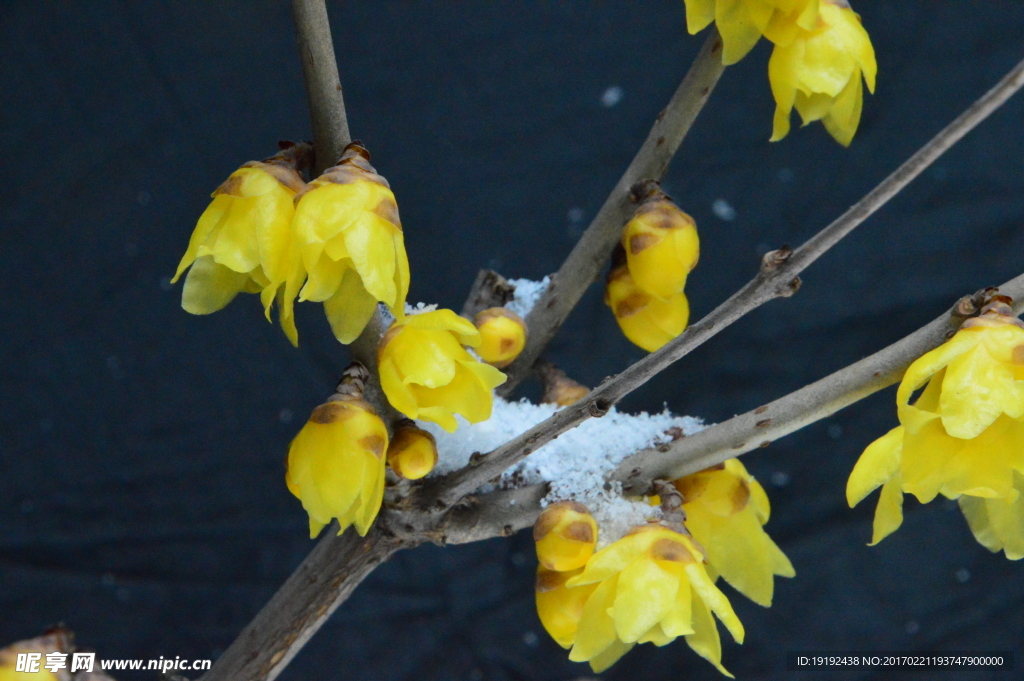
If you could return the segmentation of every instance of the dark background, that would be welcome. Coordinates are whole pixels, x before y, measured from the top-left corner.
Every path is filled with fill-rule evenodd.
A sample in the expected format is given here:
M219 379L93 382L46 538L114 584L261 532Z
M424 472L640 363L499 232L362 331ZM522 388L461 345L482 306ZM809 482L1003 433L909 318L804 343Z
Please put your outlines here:
M299 306L300 350L263 319L255 297L244 297L205 319L184 313L169 279L211 191L242 162L272 154L276 140L311 134L287 3L239 0L218 2L0 2L0 499L0 643L28 637L61 620L106 658L217 657L310 549L305 514L281 481L286 444L347 363L318 306ZM685 34L682 1L662 2L329 3L351 127L397 192L413 271L411 298L458 308L478 268L490 266L511 277L539 277L556 269L627 164L704 40ZM1024 3L1008 0L891 0L857 3L879 56L879 88L866 99L861 129L850 149L839 148L817 124L769 145L772 109L765 42L725 75L673 164L665 187L699 223L703 257L686 287L696 319L749 279L766 249L803 241L843 211L1024 57ZM1017 98L993 116L884 209L806 272L801 293L758 310L664 373L625 403L624 409L670 409L718 421L782 395L885 346L942 312L958 297L1024 271L1024 99ZM845 479L861 449L896 422L891 389L744 459L770 493L775 513L767 528L792 559L798 577L778 582L774 607L765 610L725 588L748 630L746 645L725 644L724 663L742 679L816 678L783 672L788 650L1018 650L1024 633L1024 567L977 546L952 501L920 506L908 496L904 527L878 547L867 548L874 496L852 512L844 502ZM528 533L446 550L429 545L400 555L373 574L296 659L282 679L570 679L590 675L547 637L533 612L534 555ZM547 355L580 381L594 384L642 355L621 337L595 286L576 310ZM662 649L643 645L604 676L616 679L720 679L680 641ZM720 220L711 207L720 198L735 208L735 220ZM624 95L614 107L602 104L602 94L616 85ZM977 672L917 677L989 678ZM836 678L889 678L865 672Z

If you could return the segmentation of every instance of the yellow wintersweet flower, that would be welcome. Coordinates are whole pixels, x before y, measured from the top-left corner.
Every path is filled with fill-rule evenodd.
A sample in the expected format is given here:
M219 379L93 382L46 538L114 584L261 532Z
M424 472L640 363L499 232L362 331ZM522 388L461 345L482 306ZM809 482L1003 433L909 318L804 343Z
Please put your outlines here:
M383 422L362 396L362 387L368 375L364 366L354 363L347 371L335 394L325 403L314 409L310 418L293 440L288 450L286 480L288 488L301 502L309 517L310 535L314 539L333 518L339 519L339 535L353 523L358 533L364 537L378 513L382 503L385 475L385 452L388 446L388 432Z
M335 335L341 343L350 343L358 337L374 312L378 301L386 304L397 317L403 314L410 276L402 229L395 198L386 180L369 164L369 152L356 141L348 145L337 165L328 169L295 197L294 229L308 280L299 294L299 299L324 303L325 312Z
M722 64L729 65L738 62L752 49L762 34L774 42L788 42L798 29L811 30L817 25L819 0L686 0L687 27L690 34L696 34L714 21L722 37L723 43Z
M497 369L472 357L463 346L477 347L481 343L480 334L471 322L446 309L442 309L407 316L395 321L382 338L378 350L378 362L381 386L390 403L407 417L435 422L450 433L458 428L454 414L460 414L472 424L490 418L493 398L491 390L505 382L506 376Z
M546 569L564 572L582 568L593 553L596 546L598 528L595 520L584 505L570 500L551 504L541 513L534 525L533 534L539 563Z
M862 75L870 92L874 92L877 68L874 51L868 34L846 0L821 0L817 27L810 31L800 29L788 43L776 44L769 62L769 77L776 106L771 141L780 140L789 133L791 111L795 107L806 125L820 119L829 133L842 145L849 146L858 127L863 103Z
M679 479L674 484L682 495L686 524L694 539L705 551L710 572L714 571L751 600L765 607L771 606L775 576L793 577L795 572L789 560L763 529L771 513L768 498L762 487L738 459L730 459L723 464Z
M596 584L596 588L586 601L578 623L569 660L589 662L596 673L609 667L637 643L651 642L659 646L664 645L683 635L692 649L713 664L724 674L730 675L721 665L721 648L719 636L712 614L717 615L736 641L742 643L744 631L727 598L716 586L704 567L704 555L692 538L656 523L635 528L624 537L593 555L582 572L566 581L565 586L570 589Z
M684 331L689 318L689 305L685 295L681 290L665 299L660 299L645 292L638 287L626 265L622 264L609 272L606 286L605 303L611 308L621 330L630 341L649 352L654 352Z
M981 316L967 320L949 341L915 361L908 369L896 394L900 425L868 446L852 471L847 486L847 498L852 508L878 486L882 486L874 521L872 545L897 529L902 522L902 493L912 493L924 504L941 495L958 500L978 541L992 550L1005 549L1007 557L1016 559L1024 556L1024 525L1013 525L1022 514L1018 501L1022 487L1020 474L1024 472L1024 325L1012 315L1008 298L997 296L983 308ZM915 404L911 404L912 394L925 387Z
M566 581L582 573L584 568L561 572L547 569L542 565L538 565L535 587L536 606L539 618L546 631L561 647L568 649L572 647L586 601L597 587L597 583L571 588L565 586Z
M424 477L431 472L438 462L438 453L435 439L432 434L416 426L412 420L402 419L395 427L393 437L387 449L387 461L391 468L401 479L416 480Z
M292 236L293 198L306 186L299 172L310 164L312 149L308 143L285 145L278 154L263 161L250 161L233 173L213 194L213 200L201 216L173 278L172 284L191 266L183 288L182 307L192 314L207 314L223 309L239 292L260 293L268 320L272 303L277 298L281 304L280 321L282 328L292 343L297 345L297 333L294 320L293 301L305 276Z
M699 240L694 220L678 208L656 183L650 183L645 189L646 195L625 227L621 239L622 246L625 251L629 272L637 287L644 292L661 300L667 300L683 291L689 272L696 266L699 256Z
M474 349L486 363L500 369L512 363L524 349L527 338L527 330L524 320L513 312L503 307L494 307L479 312L474 319L474 323L481 335L481 344Z

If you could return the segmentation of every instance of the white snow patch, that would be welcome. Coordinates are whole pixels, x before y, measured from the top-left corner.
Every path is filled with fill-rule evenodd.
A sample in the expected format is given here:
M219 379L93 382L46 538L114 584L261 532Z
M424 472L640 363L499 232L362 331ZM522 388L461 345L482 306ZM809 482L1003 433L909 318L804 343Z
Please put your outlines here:
M414 306L406 302L405 305L405 315L412 315L435 311L439 308L437 304L428 304L421 302L419 302Z
M541 281L535 281L528 279L511 279L507 282L514 287L513 299L507 303L504 307L525 319L540 297L548 287L550 283L550 276L545 276Z
M669 429L676 428L684 435L691 435L706 427L700 419L687 416L674 416L667 410L658 414L624 414L613 408L603 418L591 418L545 445L501 476L498 487L513 488L543 482L550 482L550 490L542 505L562 500L576 500L588 507L599 524L599 546L604 546L621 537L629 528L659 515L659 510L641 501L623 497L620 484L606 486L606 477L623 460L638 450L672 440ZM477 424L469 424L458 416L460 427L455 433L448 433L433 423L419 422L420 426L431 432L437 440L439 462L431 475L443 474L465 466L474 452L487 453L551 416L559 409L555 405L529 403L526 399L511 403L495 396L491 419Z

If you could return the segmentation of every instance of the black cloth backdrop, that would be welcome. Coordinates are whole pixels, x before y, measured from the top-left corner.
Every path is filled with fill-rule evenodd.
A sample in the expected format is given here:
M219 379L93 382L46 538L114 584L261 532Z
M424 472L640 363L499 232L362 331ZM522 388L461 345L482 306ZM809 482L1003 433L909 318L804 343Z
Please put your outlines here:
M170 277L210 193L238 164L273 153L277 139L309 137L308 115L287 2L239 0L214 2L3 2L0 24L0 220L0 377L0 642L28 637L61 620L105 658L216 657L311 549L304 512L284 487L282 460L289 440L348 362L315 304L299 308L301 347L295 351L248 296L209 318L184 314ZM650 2L329 3L351 127L398 195L413 273L411 298L457 308L479 267L492 267L511 277L539 277L556 269L629 161L704 39L686 35L682 1ZM854 202L1024 56L1024 4L1015 1L891 0L856 4L873 39L880 67L878 93L866 97L861 130L847 151L815 124L769 145L772 109L765 41L724 77L673 164L664 186L699 223L703 255L686 288L696 319L749 279L766 249L802 242ZM622 409L671 410L718 421L782 395L885 346L943 311L960 296L1024 271L1024 98L1001 109L885 208L806 272L800 294L752 313L627 399ZM891 389L743 459L769 490L775 513L767 528L792 559L798 577L778 582L774 607L762 609L726 588L749 633L743 646L725 643L724 663L742 679L783 679L788 650L1019 650L1024 630L1024 567L976 545L953 502L907 503L904 527L877 547L867 548L874 499L851 511L844 502L845 477L864 446L896 423ZM405 552L372 574L283 674L283 679L570 679L590 675L545 635L533 611L534 554L528 533L458 548L424 547ZM620 335L595 285L577 307L547 356L591 386L642 355ZM717 673L679 641L665 648L641 647L604 675L612 679L716 679ZM817 678L890 678L864 671ZM940 678L1010 678L952 671Z

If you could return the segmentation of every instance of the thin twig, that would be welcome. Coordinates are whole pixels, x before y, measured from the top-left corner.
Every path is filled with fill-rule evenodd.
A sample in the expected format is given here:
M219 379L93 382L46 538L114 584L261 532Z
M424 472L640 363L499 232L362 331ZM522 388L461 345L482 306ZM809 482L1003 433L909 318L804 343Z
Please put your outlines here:
M520 356L505 371L509 379L499 389L499 394L506 396L528 375L533 364L588 288L596 279L619 239L623 225L627 222L635 206L630 199L630 189L638 182L645 179L662 180L670 162L714 88L724 69L721 60L722 40L713 26L704 45L667 106L658 116L646 140L587 229L560 268L526 319L529 336L527 344Z
M641 451L623 461L611 478L623 482L624 491L633 494L645 494L655 479L676 479L769 444L773 441L830 415L861 399L898 382L913 361L944 342L950 333L958 328L963 318L950 313L945 313L917 331L878 352L782 398L665 446ZM998 287L1001 293L1014 298L1014 313L1024 312L1024 274Z
M454 472L445 477L432 479L421 488L420 503L438 508L451 504L503 472L551 440L589 418L603 416L612 405L748 312L773 299L792 295L799 286L798 274L870 216L922 172L930 164L1024 85L1024 60L1015 66L997 85L980 98L860 201L795 251L784 248L767 254L756 277L709 314L659 350L638 361L616 376L608 379L579 402L562 410L478 460L477 464Z
M351 141L342 90L326 8L324 0L292 0L292 11L297 33L297 37L314 137L316 153L314 177L337 162L347 144Z

